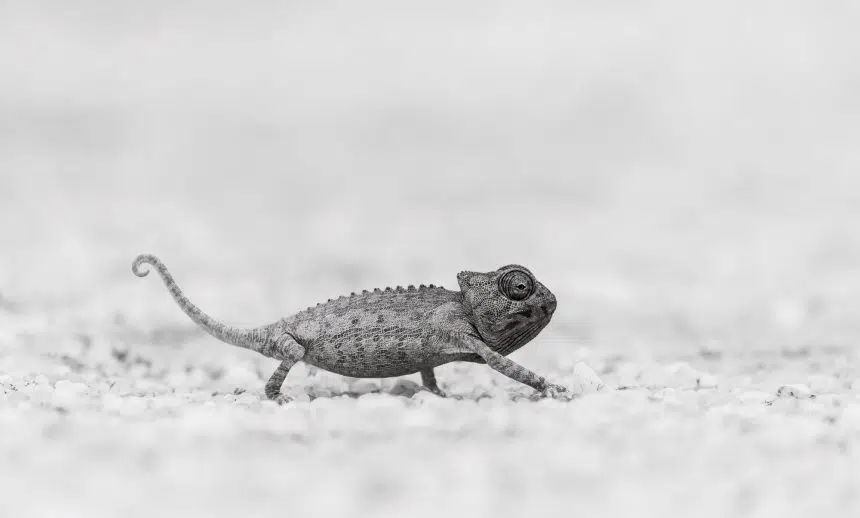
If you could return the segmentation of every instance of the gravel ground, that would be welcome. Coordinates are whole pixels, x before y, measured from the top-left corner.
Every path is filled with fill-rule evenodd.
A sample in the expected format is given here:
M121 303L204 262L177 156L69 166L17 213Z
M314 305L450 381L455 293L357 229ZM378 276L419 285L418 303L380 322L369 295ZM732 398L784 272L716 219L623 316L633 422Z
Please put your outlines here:
M364 516L464 514L517 516L530 512L569 510L593 515L704 516L852 516L860 507L857 464L860 459L860 373L856 357L843 350L814 350L727 358L712 352L688 359L646 362L595 353L584 347L568 352L557 365L541 364L544 373L583 392L575 401L534 400L529 390L476 366L453 365L440 369L442 385L453 397L444 400L419 389L414 380L354 380L296 367L285 388L296 400L283 408L265 400L261 387L274 362L214 344L200 335L182 341L182 346L140 345L128 350L79 336L52 339L52 352L38 355L29 342L0 356L0 439L2 516L227 516L238 513L265 514L277 510L309 515ZM588 365L604 380L600 387L585 382Z
M860 207L856 25L849 4L781 2L778 10L729 0L706 11L675 0L636 6L435 2L418 11L397 3L255 4L237 14L229 2L78 3L9 1L0 6L0 488L1 517L224 516L288 513L315 516L517 516L544 512L596 516L852 517L860 515ZM549 328L511 358L581 393L574 401L534 400L531 391L480 366L452 364L438 369L439 384L455 398L439 399L417 388L417 378L353 380L296 366L284 387L297 400L281 408L264 400L262 389L276 362L211 340L182 316L158 279L133 277L130 262L140 252L159 254L193 302L234 326L263 324L337 295L388 285L431 283L454 288L456 272L524 263L557 295L560 305Z

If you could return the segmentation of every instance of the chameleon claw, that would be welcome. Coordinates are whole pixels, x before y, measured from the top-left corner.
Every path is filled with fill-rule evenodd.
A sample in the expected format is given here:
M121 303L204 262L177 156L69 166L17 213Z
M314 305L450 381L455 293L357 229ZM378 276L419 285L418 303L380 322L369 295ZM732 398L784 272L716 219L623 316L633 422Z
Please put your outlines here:
M282 406L292 401L294 399L293 398L289 396L282 393L281 393L273 399L279 406Z

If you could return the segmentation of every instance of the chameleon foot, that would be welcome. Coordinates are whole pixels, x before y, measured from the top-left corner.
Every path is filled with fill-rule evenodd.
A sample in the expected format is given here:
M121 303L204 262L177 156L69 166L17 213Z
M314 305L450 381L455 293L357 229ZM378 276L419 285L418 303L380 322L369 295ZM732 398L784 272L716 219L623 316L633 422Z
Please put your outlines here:
M559 399L568 400L573 399L574 395L569 389L563 386L555 384L550 383L546 387L541 393L541 397L549 397L555 399Z
M271 399L276 402L278 405L282 406L292 401L294 399L293 398L289 396L282 393L280 393L275 397Z
M433 388L425 387L428 391L442 398L446 398L448 397L447 393L442 390L441 390L438 386Z
M426 369L421 372L422 383L425 389L438 396L443 398L447 397L447 394L439 388L436 379L433 369Z
M284 395L281 391L281 387L290 369L298 360L294 357L288 357L284 359L265 385L265 394L267 398L276 402L280 405L282 405L292 400L289 396ZM296 345L295 350L304 354L304 349Z

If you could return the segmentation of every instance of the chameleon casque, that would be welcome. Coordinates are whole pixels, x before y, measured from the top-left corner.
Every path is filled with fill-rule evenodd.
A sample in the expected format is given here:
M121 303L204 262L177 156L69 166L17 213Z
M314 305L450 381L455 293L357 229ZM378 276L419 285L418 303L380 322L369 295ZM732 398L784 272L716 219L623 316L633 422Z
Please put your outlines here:
M265 395L281 404L290 400L280 389L290 369L299 361L334 373L357 378L381 378L420 373L423 385L433 393L444 396L436 381L433 368L454 361L484 363L505 376L532 387L544 395L555 396L568 392L566 388L551 382L505 357L533 339L549 322L557 306L556 297L523 266L509 265L487 273L463 271L457 275L459 292L429 285L389 288L355 293L322 303L268 325L246 329L230 327L210 317L187 299L163 263L154 255L140 255L133 261L132 272L139 277L148 276L149 270L140 267L147 263L158 272L177 304L194 322L212 336L226 343L252 350L281 362L265 386Z

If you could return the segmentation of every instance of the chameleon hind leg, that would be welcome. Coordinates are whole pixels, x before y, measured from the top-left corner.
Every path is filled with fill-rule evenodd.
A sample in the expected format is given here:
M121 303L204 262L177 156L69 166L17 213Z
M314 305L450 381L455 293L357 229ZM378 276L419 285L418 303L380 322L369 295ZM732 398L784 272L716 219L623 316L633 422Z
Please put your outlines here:
M281 388L290 369L299 361L304 357L306 350L295 339L288 335L275 344L271 353L271 357L282 360L280 364L265 385L265 393L268 398L282 404L288 402L292 399L281 392Z
M441 390L438 386L434 371L432 368L421 370L420 375L421 373L422 384L431 392L441 397L446 397L445 392Z

